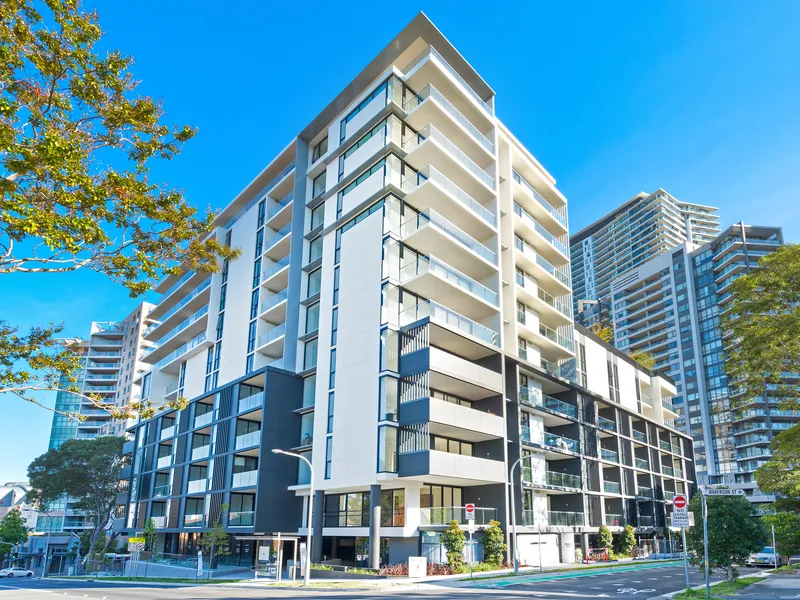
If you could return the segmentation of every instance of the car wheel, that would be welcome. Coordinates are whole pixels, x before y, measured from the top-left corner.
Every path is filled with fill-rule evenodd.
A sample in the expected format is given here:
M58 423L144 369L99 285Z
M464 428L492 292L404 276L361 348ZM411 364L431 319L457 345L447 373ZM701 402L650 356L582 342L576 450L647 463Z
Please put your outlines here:
M10 573L6 576L9 578L10 578L14 577L13 573Z
M26 577L32 577L33 573L32 572L28 572L26 575Z

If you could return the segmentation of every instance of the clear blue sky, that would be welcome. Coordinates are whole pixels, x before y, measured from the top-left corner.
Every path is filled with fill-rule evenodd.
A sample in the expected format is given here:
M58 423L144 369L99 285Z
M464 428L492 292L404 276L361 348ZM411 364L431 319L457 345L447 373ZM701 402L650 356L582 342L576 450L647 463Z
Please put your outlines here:
M571 231L575 232L638 192L662 187L681 199L719 206L723 226L739 220L754 224L783 225L786 238L796 242L800 231L800 64L800 3L791 1L749 2L496 2L408 3L206 2L140 0L133 5L111 0L88 0L99 10L108 45L134 56L142 92L162 98L171 122L196 125L200 132L179 157L154 171L157 177L182 188L197 206L222 207L367 64L421 8L497 92L497 114L555 177L568 199ZM125 291L90 273L54 276L3 276L0 317L21 325L66 320L68 335L86 335L90 321L123 318L136 303ZM31 459L46 450L51 414L5 397L0 428L0 482L22 478Z

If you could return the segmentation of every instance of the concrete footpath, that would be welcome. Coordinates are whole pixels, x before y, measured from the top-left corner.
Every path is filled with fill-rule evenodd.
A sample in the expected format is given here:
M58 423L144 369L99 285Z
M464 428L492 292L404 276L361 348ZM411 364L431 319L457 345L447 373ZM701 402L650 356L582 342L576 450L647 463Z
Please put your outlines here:
M773 574L768 574L764 581L750 585L734 595L730 598L746 598L749 600L777 600L789 598L800 598L800 576L796 575L785 575L778 573Z

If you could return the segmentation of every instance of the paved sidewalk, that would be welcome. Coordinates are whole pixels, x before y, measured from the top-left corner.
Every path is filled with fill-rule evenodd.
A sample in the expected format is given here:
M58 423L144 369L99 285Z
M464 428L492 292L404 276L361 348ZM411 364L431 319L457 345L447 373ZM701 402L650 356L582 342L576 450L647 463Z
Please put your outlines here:
M750 585L734 595L730 598L745 598L749 600L775 600L791 598L795 599L800 598L800 576L794 575L770 574L763 581Z

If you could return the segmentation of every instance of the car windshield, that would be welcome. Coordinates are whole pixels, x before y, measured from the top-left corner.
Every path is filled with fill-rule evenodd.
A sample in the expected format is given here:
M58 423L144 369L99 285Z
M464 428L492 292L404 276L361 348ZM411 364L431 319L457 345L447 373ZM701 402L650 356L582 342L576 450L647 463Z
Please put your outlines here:
M774 552L774 548L772 547L764 547L761 551L761 553L766 554L773 554Z

